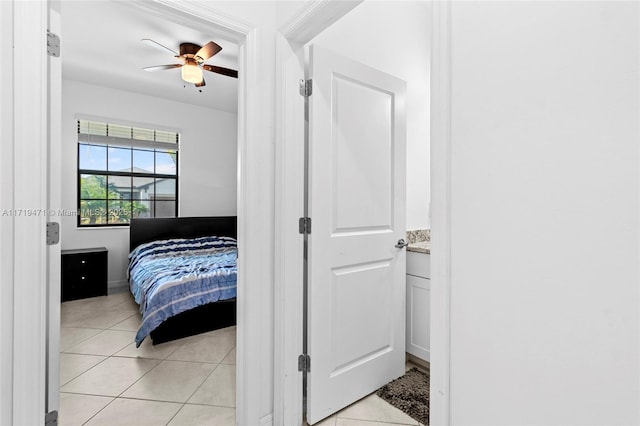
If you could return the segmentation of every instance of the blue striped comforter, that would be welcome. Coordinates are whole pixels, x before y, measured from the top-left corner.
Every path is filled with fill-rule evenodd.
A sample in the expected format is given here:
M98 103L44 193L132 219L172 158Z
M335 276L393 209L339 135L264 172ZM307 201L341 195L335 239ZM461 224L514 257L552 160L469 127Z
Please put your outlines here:
M228 237L202 237L193 239L176 239L157 241L140 245L129 254L129 268L128 273L130 288L135 300L139 304L142 315L142 323L136 335L137 348L147 336L165 320L177 314L204 304L236 297L237 255L236 239Z

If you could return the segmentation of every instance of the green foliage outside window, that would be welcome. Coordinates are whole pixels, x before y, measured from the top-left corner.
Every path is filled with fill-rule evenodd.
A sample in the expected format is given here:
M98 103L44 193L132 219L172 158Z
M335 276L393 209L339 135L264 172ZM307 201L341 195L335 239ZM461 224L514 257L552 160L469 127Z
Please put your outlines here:
M103 175L83 175L81 178L80 192L81 202L81 224L85 225L114 224L129 223L132 216L137 217L143 215L149 211L148 207L140 201L136 200L130 200L122 197L123 194L116 189L114 185L107 185L107 176Z

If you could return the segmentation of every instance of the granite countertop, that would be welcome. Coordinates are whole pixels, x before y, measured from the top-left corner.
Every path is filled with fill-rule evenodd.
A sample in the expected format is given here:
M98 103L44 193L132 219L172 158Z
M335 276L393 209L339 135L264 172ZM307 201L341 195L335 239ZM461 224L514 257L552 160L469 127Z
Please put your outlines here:
M407 251L417 252L422 253L430 254L430 229L422 229L420 230L415 230L407 231L407 240L409 243L407 247Z
M419 242L411 243L407 246L407 250L409 251L423 253L430 254L430 241L422 241L424 242Z

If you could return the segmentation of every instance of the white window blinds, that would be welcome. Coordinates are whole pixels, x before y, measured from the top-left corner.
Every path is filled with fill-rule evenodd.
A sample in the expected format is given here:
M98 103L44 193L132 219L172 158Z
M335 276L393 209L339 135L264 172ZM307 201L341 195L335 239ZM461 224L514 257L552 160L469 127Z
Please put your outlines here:
M153 129L121 125L110 123L79 119L77 123L78 142L87 143L97 145L104 145L156 149L177 150L179 142L179 134L175 132Z

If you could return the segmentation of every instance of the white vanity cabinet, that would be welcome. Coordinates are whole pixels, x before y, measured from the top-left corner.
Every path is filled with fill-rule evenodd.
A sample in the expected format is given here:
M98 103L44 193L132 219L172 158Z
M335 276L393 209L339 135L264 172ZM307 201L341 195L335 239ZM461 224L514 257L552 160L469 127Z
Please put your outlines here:
M406 306L406 352L428 362L430 361L430 338L429 334L430 322L430 255L425 253L407 251L407 266L406 271L407 275L406 286L407 295Z

